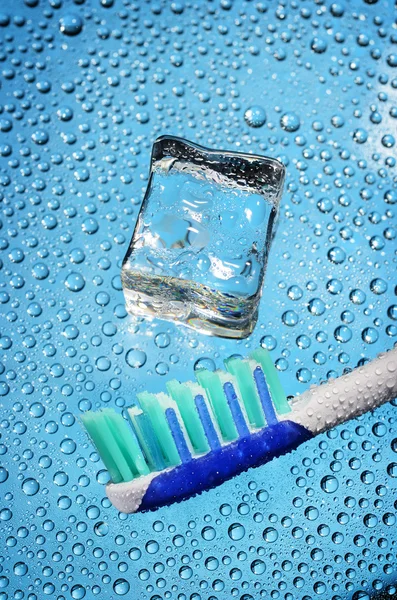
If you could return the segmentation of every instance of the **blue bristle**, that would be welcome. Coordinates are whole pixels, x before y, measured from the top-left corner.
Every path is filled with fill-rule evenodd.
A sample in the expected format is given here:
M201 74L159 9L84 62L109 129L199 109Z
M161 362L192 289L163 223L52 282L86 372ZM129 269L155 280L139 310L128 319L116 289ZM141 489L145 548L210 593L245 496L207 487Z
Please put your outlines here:
M235 390L231 382L226 382L223 387L224 391L234 422L236 426L239 437L244 437L250 435L250 432L241 409Z
M178 452L182 463L190 461L192 459L190 451L187 445L185 437L181 427L174 409L172 408L167 408L165 411L165 415L171 432Z
M207 406L203 396L199 394L195 398L195 402L196 408L204 430L207 440L211 450L215 450L221 446Z
M139 440L139 436L136 432L136 427L139 427L139 432L143 440L144 449L147 459L151 465L152 469L158 471L165 469L166 467L157 439L150 420L147 414L143 413L135 415L136 425L135 425L127 411L128 418L131 426Z
M278 421L266 381L262 368L258 366L254 371L254 377L258 393L268 426L276 425Z

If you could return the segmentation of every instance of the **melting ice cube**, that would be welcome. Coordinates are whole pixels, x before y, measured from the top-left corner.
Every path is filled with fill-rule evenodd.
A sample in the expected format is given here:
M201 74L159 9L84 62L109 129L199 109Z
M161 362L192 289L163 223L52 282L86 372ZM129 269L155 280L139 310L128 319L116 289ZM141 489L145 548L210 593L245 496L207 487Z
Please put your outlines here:
M265 267L284 177L284 166L274 159L237 153L208 150L179 138L165 136L157 140L153 147L150 179L134 233L123 264L122 277L127 308L130 313L162 318L181 322L208 334L239 338L248 336L255 325Z

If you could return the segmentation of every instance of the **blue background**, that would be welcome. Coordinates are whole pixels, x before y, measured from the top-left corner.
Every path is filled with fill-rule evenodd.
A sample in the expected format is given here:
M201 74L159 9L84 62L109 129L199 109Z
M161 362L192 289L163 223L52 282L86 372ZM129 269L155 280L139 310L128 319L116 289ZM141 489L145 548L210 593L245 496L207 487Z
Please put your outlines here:
M154 513L132 516L117 514L105 497L106 472L78 422L81 410L126 406L140 389L164 390L166 377L192 378L195 366L219 367L229 354L246 354L261 343L271 350L287 394L294 395L393 346L396 334L396 243L395 136L397 109L397 39L392 2L246 2L242 0L162 2L95 0L2 0L0 60L1 306L0 532L3 550L0 567L0 599L45 598L220 599L330 599L392 597L396 592L396 524L397 473L396 408L393 403L306 443L300 450L189 501ZM167 323L135 320L125 313L119 273L147 182L151 144L159 134L175 134L209 146L266 154L283 159L288 171L277 233L268 265L258 325L249 339L237 342L205 337ZM268 119L260 128L252 128L243 117L251 106L262 106Z

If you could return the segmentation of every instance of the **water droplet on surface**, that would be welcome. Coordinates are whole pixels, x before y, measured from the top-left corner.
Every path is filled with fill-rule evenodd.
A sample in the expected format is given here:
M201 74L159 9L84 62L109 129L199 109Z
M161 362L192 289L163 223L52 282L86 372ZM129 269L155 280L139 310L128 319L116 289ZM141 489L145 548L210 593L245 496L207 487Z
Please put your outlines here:
M171 342L171 340L170 336L166 333L160 333L156 335L155 339L155 343L157 347L161 348L165 348L169 346Z
M0 484L5 482L6 481L7 481L9 475L8 470L4 467L0 467Z
M76 448L76 443L73 439L69 438L66 438L62 440L60 444L60 448L63 453L67 455L73 454L75 452Z
M271 335L267 335L262 338L261 337L260 343L262 347L270 351L276 348L277 344L277 342L275 338Z
M296 326L299 320L298 314L295 311L289 310L282 315L282 322L289 327L293 327Z
M324 314L326 308L324 302L319 298L313 298L315 299L310 300L308 304L308 309L311 314L315 316L320 316Z
M367 141L368 137L368 133L365 129L361 128L357 128L359 129L356 129L353 135L353 138L355 142L359 144L363 144Z
M387 291L388 287L388 286L387 282L380 278L376 278L371 281L370 285L370 289L373 293L377 295L381 295L385 293Z
M74 13L70 13L61 17L59 21L59 26L60 32L67 36L74 36L78 35L81 31L83 27L83 21L79 15Z
M299 368L296 375L298 380L302 383L308 383L312 378L312 374L310 370L306 368Z
M228 529L228 534L230 538L234 541L238 541L242 539L245 535L245 530L244 526L238 523L233 523L235 524L230 525Z
M265 562L259 559L257 559L252 562L250 567L252 572L256 575L262 575L266 570L266 566Z
M328 254L328 258L331 262L335 264L339 264L343 263L346 257L346 253L345 252L342 248L338 247L334 247L329 250Z
M378 340L379 336L378 332L375 328L371 327L368 327L363 330L362 334L362 338L364 342L368 344L372 344L376 342Z
M256 105L249 108L245 111L244 116L245 121L250 127L257 128L261 127L265 124L266 120L266 111L260 106Z
M327 43L325 39L317 37L314 37L311 43L311 48L315 53L320 54L324 53L327 49Z
M82 274L77 272L71 272L66 278L64 284L65 282L65 286L69 291L74 292L78 292L82 290L85 286L85 280Z
M99 537L103 537L107 535L109 531L109 525L106 523L102 521L95 523L94 529L94 533Z
M271 543L273 543L277 541L278 537L278 533L276 529L272 527L267 527L263 532L263 538L266 542Z
M146 363L147 357L146 353L144 351L137 349L130 349L126 354L125 360L128 365L133 368L136 369L140 368Z
M211 371L215 371L216 367L215 363L214 362L211 358L203 357L199 359L195 362L194 369L196 371L201 369L205 369Z
M329 293L333 295L337 295L341 293L343 289L343 284L337 279L330 279L327 283L327 291L329 291Z
M287 292L288 296L291 300L296 301L303 297L303 292L301 288L296 285L294 285L289 287Z
M32 478L27 478L23 481L22 486L22 491L28 496L32 496L36 495L40 488L39 484L36 479Z
M32 133L31 138L34 143L38 145L42 145L46 144L49 140L49 136L48 132L42 129L38 129Z
M114 592L119 596L123 596L127 594L130 590L130 585L126 579L120 578L114 582L113 587Z
M323 477L320 484L322 489L327 493L332 493L336 492L339 486L339 482L338 482L337 478L331 475L326 475L328 476Z
M300 127L300 120L296 113L290 112L285 114L281 117L280 121L281 128L288 132L296 132Z
M397 340L397 305L395 295L396 120L395 31L383 13L391 2L363 3L353 11L343 2L318 3L213 2L207 11L200 2L124 3L120 0L25 0L14 10L5 1L0 20L3 42L0 52L0 183L2 210L0 223L2 332L0 339L1 360L0 519L6 535L0 577L1 592L15 599L128 597L192 599L215 597L255 600L264 594L274 599L368 597L378 594L394 596L397 452L394 402L312 439L297 450L185 503L132 517L115 511L105 495L110 475L79 425L78 413L110 406L123 413L141 390L164 392L167 379L194 380L193 369L222 367L226 356L245 357L259 345L271 351L284 388L291 395L364 364ZM168 131L208 147L278 157L287 168L278 226L270 252L257 326L245 341L207 337L165 322L127 315L120 277L121 264L138 216L146 182L151 140ZM207 286L218 256L244 275L236 289L257 279L260 250L255 243L243 258L240 250L267 228L261 198L232 197L228 187L224 205L214 218L214 195L188 194L196 209L205 200L200 227L214 226L215 237L212 249L198 247L187 258L183 275L197 272ZM335 411L341 410L340 396L331 400ZM323 481L326 474L340 482L336 485ZM226 173L217 173L222 188ZM247 174L239 172L242 189Z

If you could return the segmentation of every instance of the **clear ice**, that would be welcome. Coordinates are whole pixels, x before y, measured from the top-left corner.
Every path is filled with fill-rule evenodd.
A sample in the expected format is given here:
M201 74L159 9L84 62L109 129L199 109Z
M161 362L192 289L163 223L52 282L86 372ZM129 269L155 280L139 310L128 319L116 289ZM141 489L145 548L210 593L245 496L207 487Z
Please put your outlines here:
M252 161L270 161L278 171L278 183L271 172L273 185L259 185L251 169L244 177L244 169L251 159L245 155L226 153L226 157L237 157L236 166L230 165L226 174L222 169L222 159L214 170L214 161L189 162L189 157L168 156L166 152L160 159L152 162L152 173L132 241L123 266L123 282L128 310L133 313L155 316L184 323L207 333L229 337L246 337L255 325L260 292L282 184L283 166L275 161L253 157ZM189 150L189 145L180 140L176 141L183 148Z

